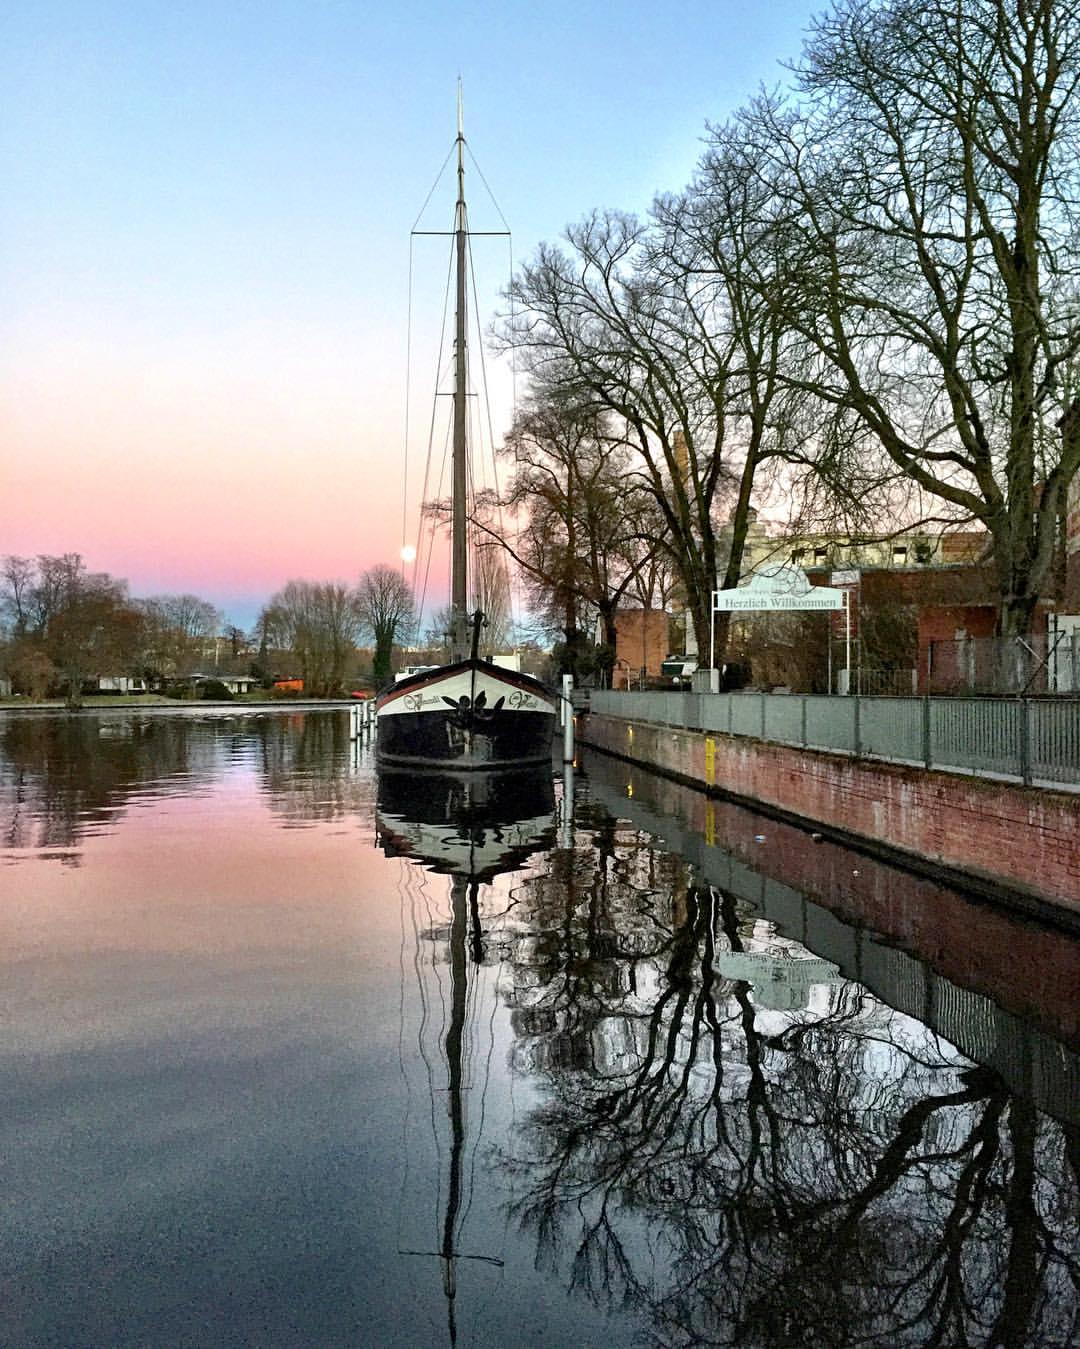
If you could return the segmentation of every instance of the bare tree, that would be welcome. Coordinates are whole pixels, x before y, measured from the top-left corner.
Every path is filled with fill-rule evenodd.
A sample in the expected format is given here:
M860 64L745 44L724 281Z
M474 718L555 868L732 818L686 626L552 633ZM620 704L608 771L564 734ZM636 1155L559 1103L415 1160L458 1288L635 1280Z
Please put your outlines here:
M1080 11L1055 0L841 0L814 27L797 72L804 98L800 106L762 97L741 118L744 163L757 172L771 199L770 224L788 269L787 322L811 343L819 364L804 391L854 416L900 471L923 491L990 531L1000 596L1001 633L1025 633L1052 572L1059 516L1080 461L1076 367L1080 336L1077 206L1080 184L1077 90L1080 79Z
M504 456L513 458L514 470L504 501L521 522L515 540L502 542L521 569L536 610L548 614L552 626L565 634L568 668L576 668L587 615L600 618L604 645L615 648L615 614L622 598L661 550L664 526L652 506L652 498L630 472L631 451L601 411L566 398L558 388L539 387L515 421L502 449Z
M510 645L512 639L512 601L510 581L507 566L507 556L497 539L483 532L472 548L472 585L475 608L479 608L485 616L480 636L480 652L488 656Z
M414 604L410 589L399 571L385 564L378 564L362 573L356 592L356 610L364 630L370 633L375 643L373 667L374 679L377 686L386 683L391 677L392 650L395 640L409 628L414 616Z
M636 454L634 478L652 493L663 516L667 543L683 580L701 649L708 644L710 597L716 582L717 549L714 513L722 486L731 478L724 454L731 354L729 333L718 331L695 305L695 293L684 277L665 275L653 266L650 226L622 213L597 213L567 232L570 253L544 245L516 277L511 289L516 309L503 334L523 351L532 374L583 405L605 410L616 419Z
M13 638L17 639L26 635L30 624L32 593L36 572L35 565L32 559L14 555L5 555L0 568L0 611Z
M343 688L348 663L362 626L356 595L343 585L292 580L273 596L260 617L259 624L266 644L292 652L299 663L306 690L318 695L328 695Z
M224 621L223 614L210 603L191 593L158 595L138 601L137 605L144 615L147 640L147 663L152 670L163 675L187 676L206 664L208 653Z
M30 647L49 660L64 682L68 706L76 707L81 703L82 684L88 677L105 671L132 668L136 662L142 639L142 618L128 602L126 583L105 573L89 573L80 554L39 555L31 579L23 568L18 569L25 583L23 615L19 621ZM45 667L39 659L34 663L36 686Z

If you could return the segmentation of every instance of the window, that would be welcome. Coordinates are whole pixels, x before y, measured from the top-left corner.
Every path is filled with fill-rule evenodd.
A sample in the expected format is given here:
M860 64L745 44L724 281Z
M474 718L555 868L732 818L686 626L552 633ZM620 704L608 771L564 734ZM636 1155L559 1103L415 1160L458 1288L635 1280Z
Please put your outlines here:
M894 565L906 566L908 554L908 548L904 545L894 545L892 551L892 560Z
M791 554L791 562L795 565L800 565L804 562L806 555L806 549L801 547L793 550Z
M815 563L823 563L827 560L828 550L825 546L820 546L814 548L814 559Z

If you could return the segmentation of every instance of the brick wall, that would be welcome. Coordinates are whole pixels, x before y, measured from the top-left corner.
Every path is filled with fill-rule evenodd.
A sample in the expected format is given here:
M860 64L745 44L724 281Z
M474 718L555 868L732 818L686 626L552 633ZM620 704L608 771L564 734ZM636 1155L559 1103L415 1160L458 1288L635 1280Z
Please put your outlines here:
M668 616L664 610L627 609L618 611L616 617L616 668L613 678L614 686L625 686L626 677L635 678L644 666L648 677L659 677L661 665L668 653Z
M768 744L746 738L677 730L590 713L582 733L585 742L703 785L758 801L917 857L963 870L1040 895L1080 912L1080 798L1066 794Z

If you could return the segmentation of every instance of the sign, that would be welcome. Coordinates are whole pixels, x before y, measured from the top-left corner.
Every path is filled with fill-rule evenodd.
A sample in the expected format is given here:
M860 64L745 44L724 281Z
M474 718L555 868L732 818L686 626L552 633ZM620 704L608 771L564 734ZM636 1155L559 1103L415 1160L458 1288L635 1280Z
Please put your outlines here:
M797 567L781 566L765 571L755 571L746 583L737 587L713 592L713 611L718 612L842 610L845 606L844 589L811 585L804 571Z
M837 638L846 637L849 630L846 622L850 623L850 634L855 637L858 633L859 591L861 576L860 570L850 569L831 572L830 583L833 587L839 587L849 592L849 615L847 622L836 615L832 618L832 636Z

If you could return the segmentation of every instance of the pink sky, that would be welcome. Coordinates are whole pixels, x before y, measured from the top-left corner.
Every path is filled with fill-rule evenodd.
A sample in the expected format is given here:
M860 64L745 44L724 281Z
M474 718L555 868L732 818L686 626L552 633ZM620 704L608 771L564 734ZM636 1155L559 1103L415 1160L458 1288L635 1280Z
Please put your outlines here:
M0 294L0 554L81 553L89 566L127 579L134 595L193 590L248 627L263 602L289 578L353 580L374 562L398 563L402 532L409 231L455 134L455 77L463 77L468 142L512 227L518 263L595 206L646 211L655 191L682 187L698 159L706 119L720 120L779 72L776 62L797 51L812 0L774 0L767 6L682 0L677 22L662 5L627 0L613 25L610 7L553 0L548 4L354 5L184 3L132 5L118 0L40 0L5 7L0 55ZM446 268L441 239L418 245L413 344L437 335ZM415 537L435 360L414 360L408 537ZM511 270L501 241L475 241L485 329ZM470 162L468 184L473 229L503 227ZM453 184L441 183L422 225L444 230L452 220ZM505 387L493 419L497 440L509 422ZM429 607L446 584L433 569Z

